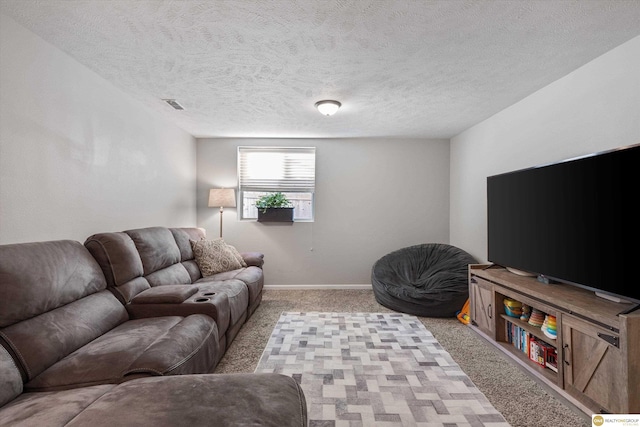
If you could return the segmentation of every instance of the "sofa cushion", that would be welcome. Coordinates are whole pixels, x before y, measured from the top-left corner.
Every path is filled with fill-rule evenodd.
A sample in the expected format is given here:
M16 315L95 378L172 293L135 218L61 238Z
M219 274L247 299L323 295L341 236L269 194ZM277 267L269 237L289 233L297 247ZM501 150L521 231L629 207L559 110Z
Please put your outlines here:
M193 240L202 240L206 238L206 233L204 229L192 227L192 228L184 227L186 228L170 228L170 230L180 251L182 262L195 259L194 257L190 241Z
M0 426L31 427L64 427L82 411L117 385L109 384L61 391L30 393L24 393L5 406L0 408Z
M176 263L148 274L145 278L152 287L158 286L181 284L191 284L191 276L182 263Z
M103 273L95 260L81 243L69 240L0 245L0 318L0 328L31 318L105 289L107 285Z
M190 277L191 281L192 284L201 278L202 278L202 275L200 270L194 258L193 260L182 261L181 264L187 271Z
M195 259L201 272L203 277L210 276L217 273L242 268L242 265L234 253L222 239L218 238L219 239L191 241Z
M98 293L90 295L59 308L2 329L0 333L18 359L27 381L36 377L63 358L128 320L128 314L120 302L109 291L105 290Z
M69 427L82 426L167 426L196 425L241 426L284 427L307 427L307 415L306 400L302 389L292 378L279 374L246 374L191 375L167 378L146 378L122 384L98 400L68 424Z
M112 232L95 234L86 239L84 245L97 261L105 275L108 286L113 287L117 287L143 275L143 267L141 259L134 242L129 235L123 232Z
M246 313L249 305L249 294L247 286L241 281L233 279L222 281L213 280L209 278L204 278L196 282L200 292L204 294L211 293L221 293L226 295L229 299L230 317L230 326L232 326L246 317Z
M99 264L109 287L123 304L127 304L137 294L151 287L147 280L142 276L144 272L141 259L133 240L124 232L96 233L85 240L84 245Z
M127 321L84 346L78 349L50 367L25 385L25 389L31 391L48 391L100 384L123 382L125 375L139 374L150 375L161 375L210 372L219 353L217 329L215 322L208 316L198 314L184 318L177 316L159 317Z
M163 375L180 375L198 373L211 373L219 359L218 336L217 324L210 317L200 314L195 314L185 318L157 339L149 346L144 351L131 365L124 373L125 376L136 374Z
M242 281L247 287L249 294L249 305L251 305L258 299L262 292L264 278L262 269L254 266L249 266L249 267L215 274L203 280L198 282L199 283L210 280L219 281L224 281L233 279Z
M126 305L128 303L137 295L142 292L151 288L149 283L145 277L138 277L118 287L111 289L121 302Z
M0 409L0 426L83 426L101 427L124 426L138 427L157 426L206 425L243 426L253 425L281 427L307 427L306 399L302 390L292 378L279 374L216 374L212 375L190 375L136 379L119 385L103 385L51 392L25 393Z
M168 228L160 227L149 227L140 229L128 230L124 232L129 235L135 244L142 262L145 276L156 271L180 262L181 258L181 254L172 233Z

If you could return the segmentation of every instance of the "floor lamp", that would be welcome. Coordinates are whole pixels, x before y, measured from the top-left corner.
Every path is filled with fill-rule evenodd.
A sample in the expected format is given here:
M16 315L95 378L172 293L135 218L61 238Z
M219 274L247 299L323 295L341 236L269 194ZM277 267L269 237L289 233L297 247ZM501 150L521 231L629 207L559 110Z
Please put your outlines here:
M220 238L222 238L223 212L223 207L236 207L235 190L231 188L221 188L217 189L210 189L208 205L210 207L220 207Z

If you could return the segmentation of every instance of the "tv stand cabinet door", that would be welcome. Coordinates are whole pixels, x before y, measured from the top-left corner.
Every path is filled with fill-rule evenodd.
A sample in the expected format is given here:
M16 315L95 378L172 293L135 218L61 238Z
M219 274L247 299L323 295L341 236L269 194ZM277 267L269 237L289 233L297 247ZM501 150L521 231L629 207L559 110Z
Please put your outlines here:
M494 289L492 284L476 276L472 275L470 281L470 313L472 322L483 332L495 340L496 336L495 331L495 318L496 314L495 307L495 296Z
M620 348L615 345L616 339L619 347L621 338L616 333L569 315L562 315L562 335L563 339L562 358L564 366L564 389L570 394L597 413L603 410L612 413L628 413L628 390L626 382L626 361Z

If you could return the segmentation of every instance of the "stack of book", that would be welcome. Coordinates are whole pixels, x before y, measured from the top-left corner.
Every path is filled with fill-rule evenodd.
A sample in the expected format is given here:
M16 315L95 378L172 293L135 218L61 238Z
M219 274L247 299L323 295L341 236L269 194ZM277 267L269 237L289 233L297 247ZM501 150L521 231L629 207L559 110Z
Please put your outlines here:
M506 331L507 341L527 355L529 354L529 342L531 338L530 334L527 331L511 322L506 322Z
M529 359L544 367L548 368L555 372L558 372L557 363L557 349L541 340L536 339L535 337L531 337L529 343L530 347L529 354Z
M522 328L511 322L506 321L506 334L507 342L511 344L516 348L526 354L528 358L534 362L555 372L558 372L557 363L557 351L555 347L537 338Z

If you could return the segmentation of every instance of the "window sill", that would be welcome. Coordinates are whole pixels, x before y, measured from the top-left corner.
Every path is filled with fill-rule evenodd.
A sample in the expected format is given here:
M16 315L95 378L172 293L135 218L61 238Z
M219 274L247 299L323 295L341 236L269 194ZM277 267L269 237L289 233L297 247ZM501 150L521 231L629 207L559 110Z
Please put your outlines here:
M291 222L298 223L311 223L316 222L312 219L295 219ZM256 219L258 218L246 218L242 219L239 219L240 222L260 222Z

